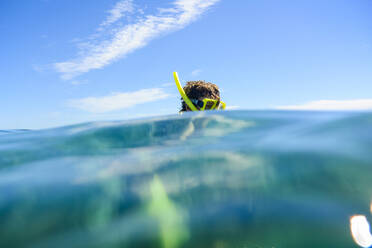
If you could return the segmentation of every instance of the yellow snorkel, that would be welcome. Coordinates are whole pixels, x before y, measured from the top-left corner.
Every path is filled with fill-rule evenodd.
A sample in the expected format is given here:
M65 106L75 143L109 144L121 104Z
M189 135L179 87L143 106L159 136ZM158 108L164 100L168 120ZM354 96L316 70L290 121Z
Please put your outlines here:
M187 96L183 89L179 80L177 72L173 72L173 75L179 92L186 104L189 106L192 111L198 111L198 110L195 106Z
M184 101L187 105L192 111L200 111L188 97L184 91L179 80L177 72L173 72L173 74L176 84L178 90ZM200 105L198 106L202 107L200 109L201 111L205 110L206 107L208 102L210 102L212 103L212 107L209 109L220 109L220 108L224 109L226 108L226 104L224 102L206 98L201 102L203 102L202 106Z

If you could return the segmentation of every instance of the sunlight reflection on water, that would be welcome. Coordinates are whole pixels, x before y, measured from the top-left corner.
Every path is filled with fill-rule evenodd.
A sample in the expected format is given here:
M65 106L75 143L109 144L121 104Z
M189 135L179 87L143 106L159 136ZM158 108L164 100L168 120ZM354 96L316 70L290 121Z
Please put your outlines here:
M372 236L370 232L370 226L366 217L362 215L355 215L350 218L350 226L352 235L354 240L359 246L367 248L371 246L372 246Z

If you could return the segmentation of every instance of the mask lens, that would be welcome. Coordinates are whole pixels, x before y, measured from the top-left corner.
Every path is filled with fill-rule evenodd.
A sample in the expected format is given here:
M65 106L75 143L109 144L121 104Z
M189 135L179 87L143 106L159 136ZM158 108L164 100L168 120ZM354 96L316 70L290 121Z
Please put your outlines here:
M214 105L214 101L208 101L207 100L205 109L208 110L212 109L213 105Z

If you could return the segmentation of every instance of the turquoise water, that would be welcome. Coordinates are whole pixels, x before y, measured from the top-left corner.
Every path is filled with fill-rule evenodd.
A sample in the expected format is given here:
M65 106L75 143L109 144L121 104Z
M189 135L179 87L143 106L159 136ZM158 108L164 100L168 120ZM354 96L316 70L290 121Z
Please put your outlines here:
M142 120L119 122L98 122L37 131L2 132L0 136L0 247L217 247L360 247L353 238L350 228L350 218L355 215L364 215L372 224L372 113L348 113L229 111L189 114Z

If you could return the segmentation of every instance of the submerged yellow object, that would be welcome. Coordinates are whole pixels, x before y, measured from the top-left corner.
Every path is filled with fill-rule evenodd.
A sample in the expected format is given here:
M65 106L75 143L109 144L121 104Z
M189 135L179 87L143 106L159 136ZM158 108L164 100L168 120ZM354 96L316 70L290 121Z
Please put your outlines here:
M189 232L186 225L186 221L187 215L185 211L181 208L176 205L168 196L164 186L162 182L159 177L155 175L154 178L150 184L150 189L151 199L150 203L148 207L148 213L152 216L156 218L159 223L160 231L160 236L163 244L163 248L177 248L181 246L189 237Z

